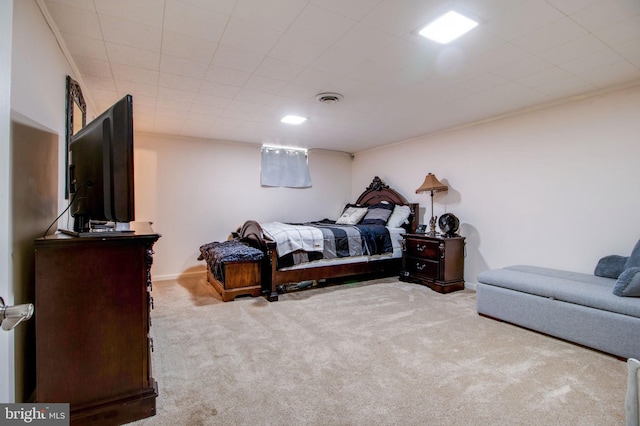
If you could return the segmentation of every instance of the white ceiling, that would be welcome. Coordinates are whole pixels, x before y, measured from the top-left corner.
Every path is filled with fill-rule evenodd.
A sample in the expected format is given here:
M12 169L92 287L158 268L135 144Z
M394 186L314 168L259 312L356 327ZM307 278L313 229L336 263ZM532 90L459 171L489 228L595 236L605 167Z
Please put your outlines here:
M170 0L38 0L45 15L49 15L78 71L85 99L99 113L128 93L133 95L135 129L140 131L234 141L330 149L355 152L538 105L640 81L640 0ZM415 30L450 8L481 21L478 27L446 47L418 37ZM320 104L314 97L321 91L340 92L345 98L337 104ZM280 118L289 113L310 118L297 128L279 122Z

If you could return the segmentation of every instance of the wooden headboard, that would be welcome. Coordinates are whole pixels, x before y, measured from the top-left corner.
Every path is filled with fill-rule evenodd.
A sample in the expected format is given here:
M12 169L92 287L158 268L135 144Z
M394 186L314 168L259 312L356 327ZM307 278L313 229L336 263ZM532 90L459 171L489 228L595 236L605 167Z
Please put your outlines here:
M384 201L400 205L406 205L410 207L411 213L408 219L409 223L403 226L409 233L414 233L418 225L418 220L417 216L419 212L419 203L410 203L399 193L392 189L377 176L375 176L371 183L356 201L356 204L367 206L377 204Z

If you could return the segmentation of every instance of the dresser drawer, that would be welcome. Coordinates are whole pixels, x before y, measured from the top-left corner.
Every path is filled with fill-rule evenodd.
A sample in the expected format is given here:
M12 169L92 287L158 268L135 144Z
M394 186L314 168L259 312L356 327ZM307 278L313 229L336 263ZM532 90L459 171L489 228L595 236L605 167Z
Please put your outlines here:
M436 279L439 277L439 268L440 262L431 260L424 259L420 258L408 257L405 264L405 270L411 274L424 275L424 276Z
M406 241L407 256L414 257L419 257L425 259L438 260L440 257L440 251L439 247L440 243L437 241L433 241L416 239L408 238Z

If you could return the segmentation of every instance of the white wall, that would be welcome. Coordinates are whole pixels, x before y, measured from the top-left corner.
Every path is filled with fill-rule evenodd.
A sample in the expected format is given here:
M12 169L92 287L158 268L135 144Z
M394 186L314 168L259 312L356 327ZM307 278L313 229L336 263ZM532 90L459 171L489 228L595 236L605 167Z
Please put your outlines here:
M65 108L66 74L72 75L71 68L34 0L22 0L13 3L12 36L8 38L12 44L10 60L5 62L11 69L10 114L3 115L35 129L44 130L51 145L59 149L53 153L58 173L52 173L48 176L61 176L55 181L54 210L63 209L65 205L63 179L64 162ZM3 244L6 238L12 244L11 268L7 269L13 293L7 302L24 303L33 302L33 257L23 255L29 251L30 235L34 238L40 236L48 225L33 219L33 215L13 215L9 222L10 231L2 236ZM28 398L33 389L33 331L34 324L30 322L11 332L15 339L15 364L7 382L16 391L11 397L20 402ZM11 182L12 176L18 175L7 166L8 180L11 190L24 192L24 182ZM13 152L19 152L17 145L25 141L21 135L12 138ZM27 161L36 159L41 155L32 155ZM5 3L1 14L5 17ZM34 200L41 195L33 193ZM2 158L11 159L11 155Z
M35 0L15 2L12 69L12 88L11 105L12 111L38 124L40 127L58 135L59 156L60 198L59 204L62 210L66 205L64 194L64 168L66 120L66 75L76 78L71 67L61 50Z
M640 236L640 169L638 161L640 157L640 86L618 91L430 136L356 154L353 166L353 194L368 180L372 169L412 201L420 202L425 224L431 215L429 194L414 194L427 173L431 172L450 187L448 193L435 195L435 215L450 211L460 218L462 235L467 237L465 275L469 287L474 287L477 273L487 269L522 263L592 273L599 258L609 254L628 255Z
M271 221L300 221L319 220L326 217L337 218L344 204L350 201L351 187L351 157L345 154L328 151L309 151L309 163L313 187L305 189L277 188L264 188L260 186L260 146L190 138L181 138L142 133L135 134L136 221L154 221L153 229L163 236L154 247L154 280L172 278L184 274L205 272L205 263L197 260L200 245L215 241L223 241L246 220Z

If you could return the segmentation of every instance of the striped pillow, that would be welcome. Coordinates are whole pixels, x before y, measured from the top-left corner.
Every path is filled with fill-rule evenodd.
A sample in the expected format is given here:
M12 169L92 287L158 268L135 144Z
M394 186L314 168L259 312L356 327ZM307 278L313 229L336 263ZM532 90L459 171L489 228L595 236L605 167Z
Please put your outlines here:
M369 206L367 213L363 219L361 223L367 225L386 225L388 219L392 212L394 208L394 204L390 203L385 203L384 202Z

